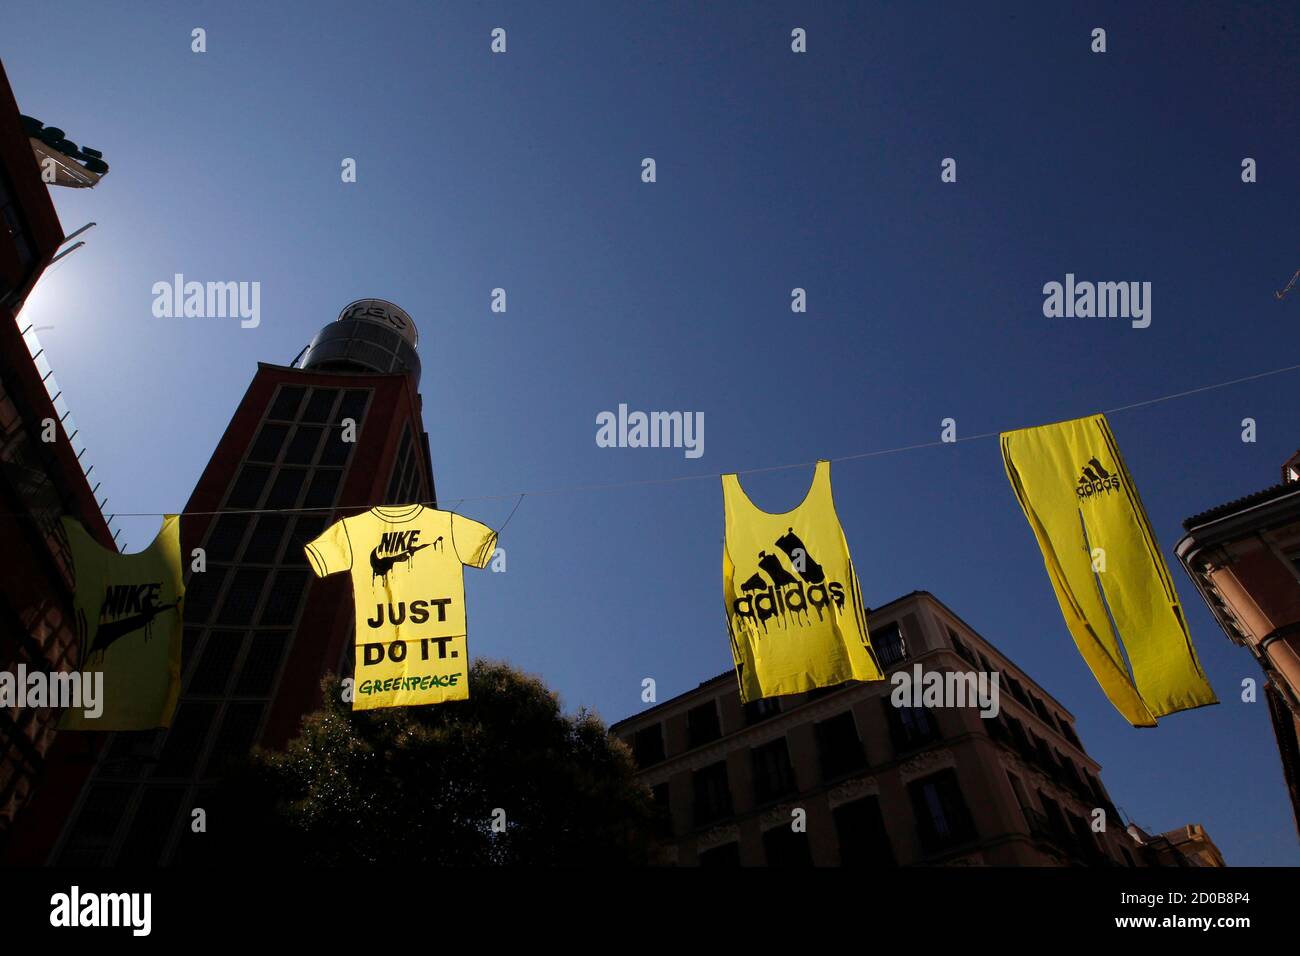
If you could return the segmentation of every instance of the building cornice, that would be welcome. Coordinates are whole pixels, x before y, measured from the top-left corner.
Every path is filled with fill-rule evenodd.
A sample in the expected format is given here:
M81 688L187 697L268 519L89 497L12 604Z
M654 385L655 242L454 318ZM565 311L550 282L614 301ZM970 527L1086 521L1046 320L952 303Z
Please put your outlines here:
M1183 524L1188 533L1187 537L1195 537L1204 544L1211 544L1221 540L1228 540L1244 526L1248 533L1293 519L1300 515L1300 482L1284 482L1185 519Z

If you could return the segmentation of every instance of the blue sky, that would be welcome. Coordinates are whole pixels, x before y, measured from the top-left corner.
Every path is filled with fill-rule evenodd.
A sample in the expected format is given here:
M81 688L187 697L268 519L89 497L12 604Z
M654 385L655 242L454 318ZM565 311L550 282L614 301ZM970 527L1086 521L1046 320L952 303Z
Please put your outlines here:
M441 500L754 468L934 441L946 416L966 435L1055 421L1294 363L1300 341L1299 299L1273 299L1299 265L1296 13L1261 7L1003 4L495 3L131 4L131 15L101 3L9 6L0 21L0 52L22 109L103 152L113 170L99 189L56 193L65 230L96 220L85 247L55 267L29 304L114 512L180 510L260 360L285 364L350 300L373 295L399 302L420 325L425 417ZM1181 568L1173 571L1203 663L1223 703L1135 731L1108 704L1070 641L1033 539L990 439L835 465L836 499L869 607L928 588L1067 705L1117 804L1150 831L1202 822L1233 864L1296 864L1300 857L1265 705L1238 702L1238 683L1259 669L1219 631ZM508 573L467 572L472 653L509 659L612 722L640 709L641 678L655 677L662 700L730 667L721 593L722 496L716 479L526 499L504 534ZM1293 373L1112 416L1111 422L1170 563L1182 518L1277 481L1280 462L1300 445ZM233 319L154 319L151 286L178 271L195 280L261 281L261 327L242 330ZM618 407L705 412L705 456L688 461L678 449L598 449L594 416ZM1041 286L1065 277L1152 282L1152 324L1043 317ZM811 467L744 479L759 507L785 511L804 496ZM464 513L500 525L514 501L464 502ZM152 539L158 519L119 519L132 549ZM489 53L489 31L507 29L508 54ZM789 52L792 27L808 30L808 54ZM808 289L808 314L789 311L793 287ZM488 311L492 288L507 289L508 313ZM1242 157L1257 159L1259 182L1240 182ZM1108 53L1089 52L1095 26L1108 29ZM340 183L342 158L357 159L358 183ZM940 183L942 158L958 160L958 182ZM190 52L192 28L206 28L208 53ZM656 158L658 183L640 182L642 158ZM1256 444L1239 440L1244 416L1258 420Z

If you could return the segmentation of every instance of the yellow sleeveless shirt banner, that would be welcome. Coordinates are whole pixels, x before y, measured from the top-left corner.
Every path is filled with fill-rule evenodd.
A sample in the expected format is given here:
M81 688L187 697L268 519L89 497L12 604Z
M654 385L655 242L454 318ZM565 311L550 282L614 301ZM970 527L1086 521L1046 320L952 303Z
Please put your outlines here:
M74 607L81 648L79 661L83 679L94 673L103 673L103 711L97 718L86 717L82 708L67 708L59 725L62 730L130 731L169 727L180 692L183 584L180 556L179 515L165 515L158 535L145 551L126 555L105 548L73 518L61 519L72 550L76 584Z
M495 551L496 533L487 526L454 513L414 505L377 508L337 522L304 548L312 569L319 577L350 570L356 615L353 710L419 705L468 698L467 626L462 566L485 568Z
M866 618L857 579L832 498L829 461L818 461L811 486L803 503L785 514L771 514L754 507L734 474L722 475L725 522L723 565L724 597L741 698L746 703L765 697L798 693L855 680L879 680L884 678L869 642Z
M1112 704L1135 726L1155 726L1157 717L1218 702L1196 655L1173 584L1137 492L1103 414L1001 434L1001 448L1008 477L1041 548L1051 582L1076 645Z

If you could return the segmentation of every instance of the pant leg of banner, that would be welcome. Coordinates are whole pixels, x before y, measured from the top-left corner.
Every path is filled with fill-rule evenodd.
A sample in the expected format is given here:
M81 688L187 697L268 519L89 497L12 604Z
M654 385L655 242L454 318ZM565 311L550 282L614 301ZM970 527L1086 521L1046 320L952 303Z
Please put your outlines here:
M1047 571L1067 625L1077 648L1108 698L1124 718L1135 726L1151 727L1157 725L1155 719L1130 679L1118 638L1111 624L1097 587L1090 551L1073 502L1052 502L1051 519L1039 512L1027 491L1015 458L1010 435L1003 435L1002 442L1004 465L1016 496L1039 544ZM1052 468L1041 448L1035 447L1025 457L1029 467Z
M1117 467L1124 494L1111 496L1103 511L1095 513L1088 524L1089 537L1106 549L1108 568L1100 577L1132 669L1135 685L1151 712L1157 717L1218 702L1195 652L1173 582L1132 479L1104 418L1097 424Z

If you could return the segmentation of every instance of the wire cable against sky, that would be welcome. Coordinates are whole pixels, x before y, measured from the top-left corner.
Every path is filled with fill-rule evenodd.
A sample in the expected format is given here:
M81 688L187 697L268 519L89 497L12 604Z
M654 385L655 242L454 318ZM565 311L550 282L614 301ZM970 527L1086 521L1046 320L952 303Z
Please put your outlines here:
M720 479L723 472L605 483L564 486L548 489L479 496L466 496L457 501L456 507L467 501L488 501L519 498L509 517L514 515L525 496L548 496L701 480ZM1203 386L1103 410L1100 414L1113 414L1299 370L1300 363L1217 383ZM165 514L207 516L223 514L328 513L366 506L359 503L309 508L229 509L210 511L145 512L116 512L115 517L160 517ZM833 463L858 460L939 446L999 437L1000 430L946 440L939 440L838 456L827 459ZM816 460L740 470L724 474L747 475L815 466ZM422 501L416 503L436 507L436 502Z
M1276 299L1281 300L1292 290L1300 276L1300 270L1297 270L1283 290L1274 293Z

